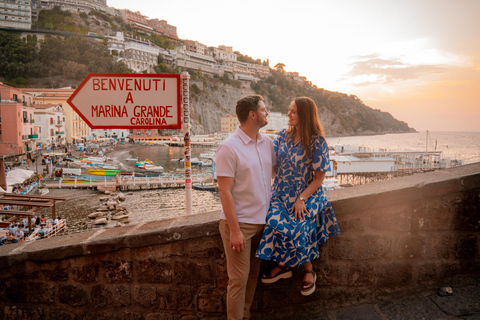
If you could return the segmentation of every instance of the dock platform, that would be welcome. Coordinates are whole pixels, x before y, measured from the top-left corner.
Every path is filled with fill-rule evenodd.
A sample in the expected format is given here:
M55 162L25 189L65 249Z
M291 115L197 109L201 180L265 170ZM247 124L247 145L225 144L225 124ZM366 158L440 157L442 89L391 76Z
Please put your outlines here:
M142 177L131 176L111 177L106 176L102 177L96 176L69 177L59 178L48 178L42 181L41 186L48 188L81 188L86 189L113 190L111 189L126 191L155 189L178 188L185 188L185 176L164 176ZM193 176L191 179L193 184L204 183L212 180L212 174L205 175Z

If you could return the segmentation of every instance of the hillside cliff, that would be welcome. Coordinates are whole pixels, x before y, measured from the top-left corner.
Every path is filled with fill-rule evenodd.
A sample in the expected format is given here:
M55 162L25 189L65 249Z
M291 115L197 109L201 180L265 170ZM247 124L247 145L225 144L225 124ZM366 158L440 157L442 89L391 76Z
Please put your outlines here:
M257 88L257 83L234 81L227 83L213 79L203 79L203 81L192 81L191 86L199 89L191 91L191 104L193 129L194 133L208 133L220 130L220 116L228 114L234 114L236 101L245 95L256 94L261 94L265 97L267 108L272 111L286 113L292 98L300 96L308 96L315 100L318 107L321 121L328 136L370 135L377 134L410 132L415 131L405 123L394 118L391 114L368 107L356 96L314 88L306 83L297 87L291 86L291 92L280 97L271 92L263 92Z
M115 61L108 51L104 41L99 42L81 35L93 31L103 35L117 31L133 31L118 17L114 17L92 10L88 15L84 13L75 14L57 9L42 11L34 26L44 29L70 32L76 36L62 34L62 36L48 35L42 40L37 40L36 35L29 35L23 40L17 32L0 31L0 80L15 87L51 87L78 86L89 73L127 73L131 72L123 62ZM191 76L191 100L193 132L197 134L220 131L221 116L235 112L236 101L245 95L258 94L264 95L268 109L286 114L292 97L309 96L317 103L322 124L328 136L362 135L410 132L415 131L404 122L397 120L390 113L368 107L356 96L324 90L304 81L296 81L281 71L270 69L271 74L268 78L252 82L232 80L232 75L212 76L195 70L187 69ZM161 56L155 69L157 73L179 73L184 70L180 68L173 69L163 63ZM168 40L162 37L139 34L160 46L168 49L171 45ZM239 58L250 58L239 53Z

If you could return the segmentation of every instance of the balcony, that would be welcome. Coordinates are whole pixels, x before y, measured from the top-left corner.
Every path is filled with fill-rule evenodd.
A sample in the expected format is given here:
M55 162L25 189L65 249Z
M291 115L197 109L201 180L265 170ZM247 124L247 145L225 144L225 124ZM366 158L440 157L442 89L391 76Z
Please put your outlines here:
M30 123L35 123L35 121L36 120L32 119L31 118Z
M24 118L23 121L23 123L29 123L28 119L26 118Z
M22 140L28 140L28 135L22 135Z
M28 139L38 139L38 134L33 134L35 135L28 135Z
M60 132L55 132L56 135L61 135L66 134L62 131Z

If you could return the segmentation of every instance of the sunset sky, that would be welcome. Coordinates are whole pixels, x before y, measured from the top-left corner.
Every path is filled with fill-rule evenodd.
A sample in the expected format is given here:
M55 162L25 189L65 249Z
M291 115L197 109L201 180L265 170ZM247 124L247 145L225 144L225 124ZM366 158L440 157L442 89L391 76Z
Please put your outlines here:
M277 0L245 1L193 0L174 1L122 0L106 0L109 6L139 11L150 18L162 19L177 27L178 36L182 39L196 40L208 46L226 45L255 59L269 60L272 68L279 62L285 64L286 71L296 71L321 88L356 95L368 106L388 112L417 130L446 131L480 131L480 0L410 0L396 1L374 0L301 0L293 1Z

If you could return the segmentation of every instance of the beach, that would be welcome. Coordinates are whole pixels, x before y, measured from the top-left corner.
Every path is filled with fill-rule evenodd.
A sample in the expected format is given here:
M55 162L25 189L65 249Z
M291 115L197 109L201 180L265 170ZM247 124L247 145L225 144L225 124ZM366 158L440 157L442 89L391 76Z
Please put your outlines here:
M127 192L123 192L126 198L121 204L127 209L129 218L130 224L173 218L178 216L185 215L185 190L182 188L173 188L171 189L165 189L143 190ZM106 225L102 225L98 226L93 224L94 219L90 219L86 216L96 211L103 203L100 199L106 195L95 190L85 189L55 189L51 188L46 196L62 197L68 200L56 203L56 214L67 221L68 228L67 233L72 233L95 229L115 227L119 221L111 221ZM218 193L206 191L193 190L192 205L193 213L203 212L217 210L221 209ZM150 149L153 153L162 148L165 152L168 148L162 147L135 145L126 145L128 146L117 145L114 150L106 153L106 155L115 161L119 161L121 157L128 157L127 155L131 153L138 153ZM45 209L40 212L43 213L48 217L52 214L49 209ZM108 196L112 198L115 196Z

